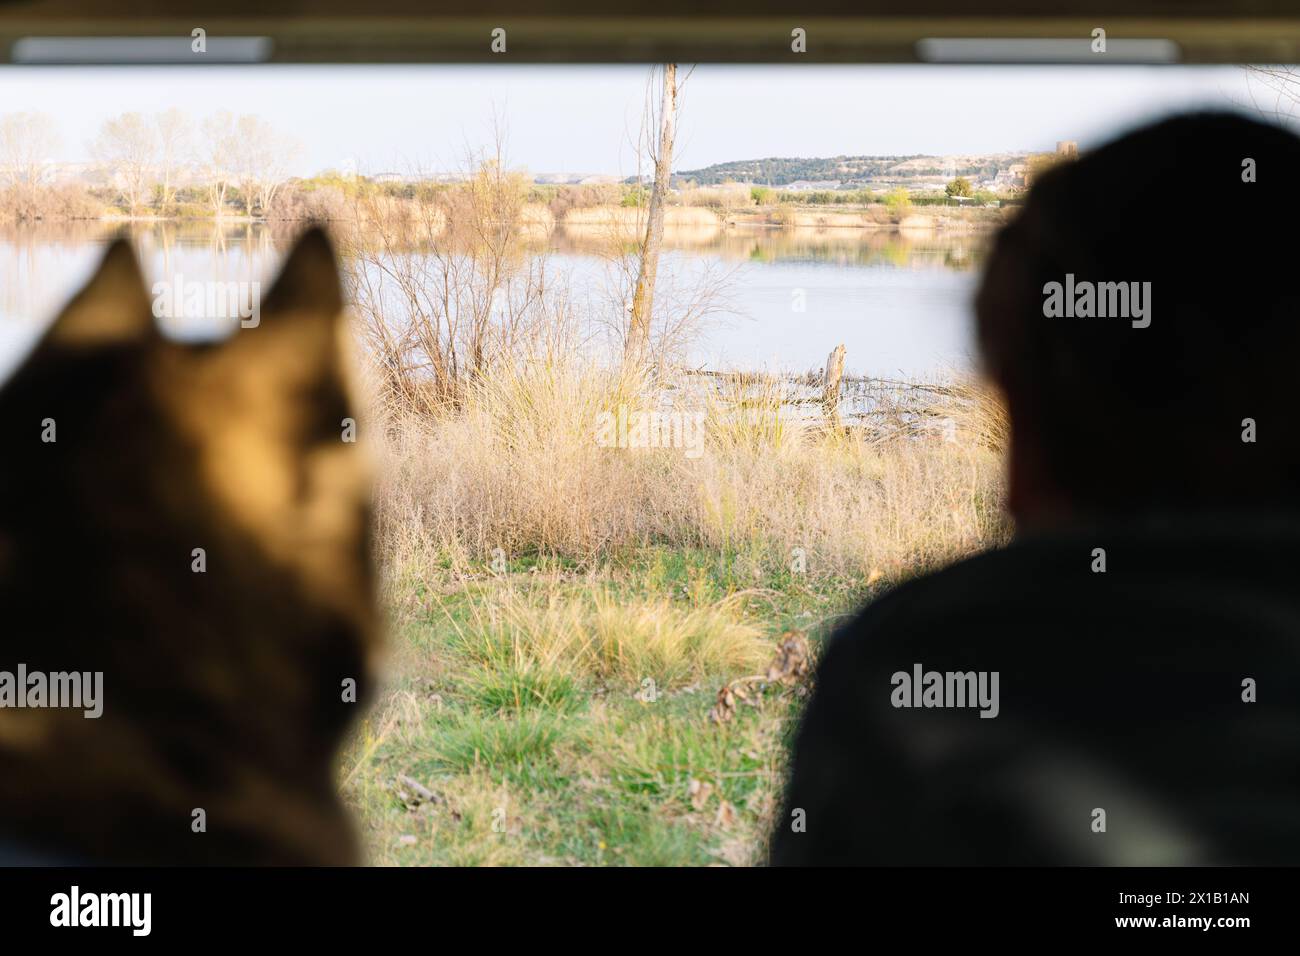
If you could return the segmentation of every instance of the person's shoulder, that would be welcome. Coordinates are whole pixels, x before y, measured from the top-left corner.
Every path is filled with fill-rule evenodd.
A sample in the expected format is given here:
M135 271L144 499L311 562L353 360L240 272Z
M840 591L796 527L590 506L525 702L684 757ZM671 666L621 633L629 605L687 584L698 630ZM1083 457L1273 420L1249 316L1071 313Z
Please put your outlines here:
M913 643L920 636L935 641L962 624L961 633L971 636L970 623L992 613L1004 620L1015 615L1017 606L1038 600L1088 573L1086 542L1065 540L1019 540L961 559L946 567L903 581L869 603L829 637L822 659L846 662L891 654L902 643ZM983 628L978 634L979 641L988 642L1011 636L1011 632Z

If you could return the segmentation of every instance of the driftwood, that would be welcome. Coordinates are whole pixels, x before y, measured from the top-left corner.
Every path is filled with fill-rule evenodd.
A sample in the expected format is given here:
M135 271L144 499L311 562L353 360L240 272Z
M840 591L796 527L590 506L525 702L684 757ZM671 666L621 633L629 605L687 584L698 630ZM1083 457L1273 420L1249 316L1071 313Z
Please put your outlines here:
M396 779L399 786L412 792L404 795L399 789L399 795L407 805L424 803L437 804L443 802L443 798L409 776L399 774Z

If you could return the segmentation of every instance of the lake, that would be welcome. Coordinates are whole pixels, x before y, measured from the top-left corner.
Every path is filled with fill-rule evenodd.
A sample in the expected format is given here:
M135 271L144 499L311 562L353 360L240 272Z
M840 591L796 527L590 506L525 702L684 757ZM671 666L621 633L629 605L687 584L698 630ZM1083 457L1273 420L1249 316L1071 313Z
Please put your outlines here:
M712 311L689 352L692 367L800 372L822 367L833 346L845 344L849 372L882 377L924 378L973 366L973 341L970 308L987 234L906 234L831 228L732 226L705 235L667 235L661 273L669 297L673 283L688 287L700 276L711 276L717 287ZM0 377L6 377L58 310L89 276L116 227L104 222L0 226ZM189 222L136 224L131 230L150 282L182 274L185 281L262 282L264 292L294 229L290 224ZM576 298L607 296L608 262L583 231L558 225L546 241L552 268L563 273Z

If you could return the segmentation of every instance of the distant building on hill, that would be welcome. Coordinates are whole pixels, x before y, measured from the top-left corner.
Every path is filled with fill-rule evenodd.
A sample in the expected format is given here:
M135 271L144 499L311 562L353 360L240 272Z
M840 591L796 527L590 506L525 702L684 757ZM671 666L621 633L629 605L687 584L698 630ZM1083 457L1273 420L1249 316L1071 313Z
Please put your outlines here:
M1024 163L1016 163L1010 165L1007 169L998 171L994 179L995 186L999 188L1024 188L1027 184L1026 177L1028 166Z

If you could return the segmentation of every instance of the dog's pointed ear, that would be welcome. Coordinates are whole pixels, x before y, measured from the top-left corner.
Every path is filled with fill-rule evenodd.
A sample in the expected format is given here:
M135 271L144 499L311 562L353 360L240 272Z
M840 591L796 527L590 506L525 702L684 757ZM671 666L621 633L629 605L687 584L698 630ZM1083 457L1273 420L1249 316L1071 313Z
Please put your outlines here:
M331 243L322 228L313 226L301 236L285 258L279 274L268 293L255 302L253 321L243 320L225 350L248 370L261 369L260 374L273 375L284 381L300 373L313 377L336 373L340 338L345 308L339 266Z
M59 346L89 347L143 340L157 333L157 328L141 268L129 241L122 236L112 241L93 277L69 303L50 328L46 341Z
M322 228L313 225L300 237L286 258L279 275L263 304L263 310L276 322L292 321L289 317L304 317L318 325L325 319L330 326L341 316L344 306L339 270L333 246Z
M281 390L319 389L337 385L340 393L344 387L345 309L340 271L332 245L322 229L314 226L302 235L285 258L281 271L268 293L256 301L252 321L244 320L217 357L237 377L276 383Z

